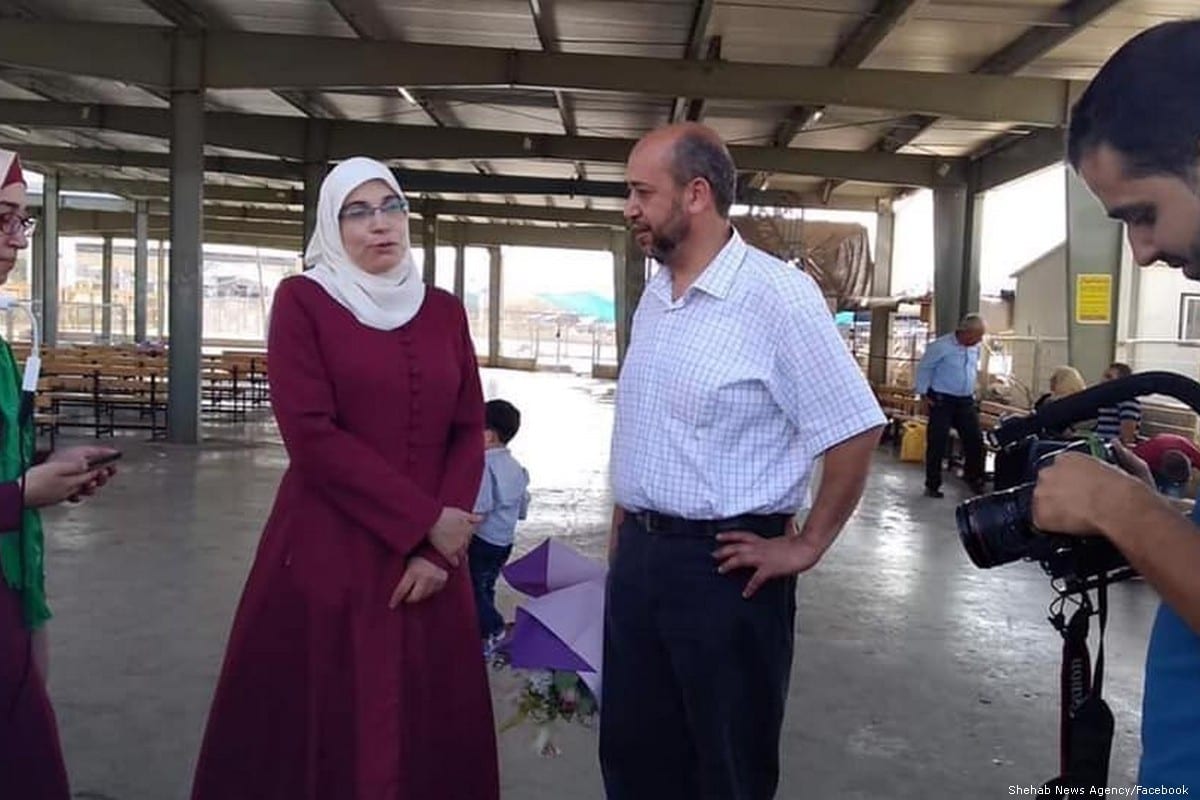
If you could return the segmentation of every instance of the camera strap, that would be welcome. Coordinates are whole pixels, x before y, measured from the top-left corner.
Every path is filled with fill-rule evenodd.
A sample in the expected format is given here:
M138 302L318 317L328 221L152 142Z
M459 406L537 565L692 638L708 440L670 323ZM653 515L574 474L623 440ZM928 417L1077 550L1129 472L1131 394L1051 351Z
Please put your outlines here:
M1094 611L1086 592L1081 605L1065 624L1061 612L1051 619L1064 638L1061 679L1060 760L1061 775L1045 785L1049 788L1070 787L1088 789L1106 788L1114 727L1114 718L1102 695L1104 672L1104 637L1107 620L1107 576L1101 575L1097 584L1097 606ZM1099 616L1099 640L1094 674L1091 668L1088 646L1089 617L1094 613Z

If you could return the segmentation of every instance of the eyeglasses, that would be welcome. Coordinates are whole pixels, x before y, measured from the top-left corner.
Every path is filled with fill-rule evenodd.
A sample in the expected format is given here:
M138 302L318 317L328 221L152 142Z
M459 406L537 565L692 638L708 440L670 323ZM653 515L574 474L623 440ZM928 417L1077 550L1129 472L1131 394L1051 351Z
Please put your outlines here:
M342 208L338 215L339 220L347 222L363 223L373 219L376 213L381 213L386 217L395 217L408 212L409 205L406 199L396 196L391 196L375 207L364 202L352 203Z
M14 212L0 214L0 233L11 236L21 233L27 237L31 235L36 227L37 219L30 216L22 216Z

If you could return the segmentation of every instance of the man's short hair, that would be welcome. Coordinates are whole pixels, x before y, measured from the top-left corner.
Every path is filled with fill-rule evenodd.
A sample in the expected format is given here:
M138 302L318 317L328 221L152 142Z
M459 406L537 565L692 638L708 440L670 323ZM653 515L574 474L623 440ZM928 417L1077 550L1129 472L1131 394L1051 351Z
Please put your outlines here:
M1130 365L1122 362L1115 362L1109 365L1108 369L1116 373L1119 378L1126 378L1132 375L1133 371Z
M984 329L986 325L984 318L979 313L971 313L963 316L956 327L956 331L966 331L975 328Z
M497 399L486 402L485 408L485 427L495 432L497 436L503 444L508 444L515 436L520 429L521 417L519 410L508 401Z
M716 210L722 218L728 218L736 192L736 166L726 146L719 140L700 131L684 131L675 142L671 162L672 177L680 187L697 178L702 178L710 185Z
M1197 100L1197 88L1200 84L1200 20L1184 20L1158 25L1128 40L1104 65L1072 109L1067 146L1069 162L1078 170L1083 155L1106 143L1125 157L1130 175L1171 174L1192 182L1200 138L1200 104Z

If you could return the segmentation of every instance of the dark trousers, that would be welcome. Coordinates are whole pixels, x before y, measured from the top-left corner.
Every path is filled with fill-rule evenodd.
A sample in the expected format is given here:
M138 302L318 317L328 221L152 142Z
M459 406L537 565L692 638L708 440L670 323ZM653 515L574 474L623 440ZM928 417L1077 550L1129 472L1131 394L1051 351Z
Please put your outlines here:
M718 545L713 537L650 534L629 517L620 529L617 551L609 572L606 603L600 735L600 759L608 800L766 800L774 796L778 781L780 735L793 655L796 579L779 579L764 585L749 601L740 596L750 573L718 574L712 554Z
M474 536L471 540L468 551L469 566L473 588L481 636L486 637L501 632L504 628L504 619L495 607L495 585L502 569L511 554L512 546L496 546Z
M984 454L978 414L973 398L930 393L932 400L929 418L926 447L926 488L938 489L942 482L942 467L946 452L951 426L958 432L965 460L964 477L970 484L982 481L984 472Z

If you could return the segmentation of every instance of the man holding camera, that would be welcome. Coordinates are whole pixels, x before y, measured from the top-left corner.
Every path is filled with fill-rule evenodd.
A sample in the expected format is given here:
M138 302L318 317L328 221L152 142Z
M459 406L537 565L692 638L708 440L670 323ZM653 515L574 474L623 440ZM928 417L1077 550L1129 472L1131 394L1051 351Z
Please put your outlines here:
M1170 23L1145 31L1124 45L1101 69L1073 110L1068 141L1068 159L1111 216L1124 222L1134 258L1142 267L1160 261L1181 269L1188 278L1200 280L1200 48L1200 19ZM1101 461L1078 454L1063 454L1039 473L1032 516L1038 529L1076 535L1104 535L1164 598L1151 637L1147 658L1142 733L1143 752L1139 780L1141 785L1194 786L1200 791L1200 529L1170 506L1151 486ZM1129 454L1117 442L1123 462Z

